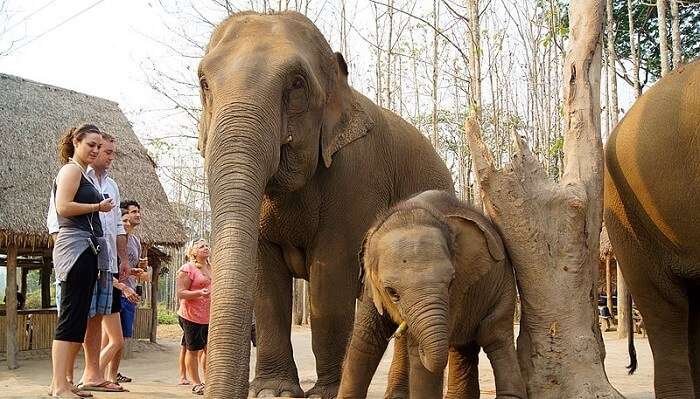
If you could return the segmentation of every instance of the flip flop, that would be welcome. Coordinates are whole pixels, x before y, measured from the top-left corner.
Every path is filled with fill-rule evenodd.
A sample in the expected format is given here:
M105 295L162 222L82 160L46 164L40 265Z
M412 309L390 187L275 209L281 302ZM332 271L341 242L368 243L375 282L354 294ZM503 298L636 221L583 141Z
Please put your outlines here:
M205 384L203 383L199 383L201 384L196 384L192 389L192 393L196 395L204 395Z
M110 381L105 381L101 383L94 385L89 385L83 384L78 387L80 390L85 391L108 392L130 392L119 385Z
M183 380L185 381L181 381L176 385L186 386L191 385L191 382L187 380Z

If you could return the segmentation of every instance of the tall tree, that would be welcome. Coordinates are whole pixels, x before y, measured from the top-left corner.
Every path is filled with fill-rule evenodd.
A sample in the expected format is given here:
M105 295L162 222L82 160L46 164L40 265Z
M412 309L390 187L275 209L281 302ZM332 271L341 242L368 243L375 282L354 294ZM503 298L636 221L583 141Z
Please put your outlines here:
M439 33L439 0L433 0L433 45L432 49L433 53L432 62L432 86L431 90L432 104L432 113L431 117L432 127L432 132L431 141L435 149L439 151L440 145L438 126L438 78L439 64L438 53L439 39L438 41Z
M469 35L470 37L469 44L470 54L469 61L470 83L470 94L469 98L470 112L479 124L481 123L482 106L481 95L481 28L480 23L479 0L468 0ZM474 191L472 195L474 205L479 209L481 206L481 192L478 179L476 179L473 186Z
M672 42L672 48L673 68L677 68L680 64L682 59L680 37L679 14L679 7L678 0L670 0L671 8L671 20Z
M487 212L500 228L515 267L522 300L521 330L518 339L519 360L526 382L529 396L539 398L622 397L609 383L603 366L604 350L591 292L596 292L600 227L602 222L602 144L600 134L600 38L605 6L602 0L572 0L570 6L570 37L564 72L564 114L566 130L564 146L564 172L559 184L550 180L542 166L519 135L514 138L519 149L509 166L498 170L473 118L469 120L466 127L478 177L482 184L482 195Z
M666 18L667 10L667 5L666 0L656 0L658 16L659 42L660 48L661 76L665 76L670 71L669 62L668 37L667 22Z
M631 82L635 92L635 99L641 95L641 88L639 78L640 62L637 45L635 41L635 33L634 16L632 4L632 0L627 0L628 33L629 41L630 57L632 61L632 78ZM618 277L622 274L618 273Z

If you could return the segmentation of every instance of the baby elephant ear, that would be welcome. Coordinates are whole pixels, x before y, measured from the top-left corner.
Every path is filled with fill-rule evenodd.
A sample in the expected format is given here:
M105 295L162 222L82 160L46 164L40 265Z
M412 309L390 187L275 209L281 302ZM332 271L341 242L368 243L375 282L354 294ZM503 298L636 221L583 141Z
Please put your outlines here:
M360 268L359 274L360 282L360 287L358 293L358 298L364 292L365 297L372 300L379 314L383 316L383 306L381 302L381 295L374 283L376 280L375 271L372 270L371 264L372 260L366 260L366 251L369 239L374 230L370 229L366 234L361 247L359 254L358 253Z
M506 253L501 239L495 229L485 217L472 209L464 208L455 213L446 214L448 222L455 235L455 260L460 266L469 269L467 286L475 283L495 266L506 259Z

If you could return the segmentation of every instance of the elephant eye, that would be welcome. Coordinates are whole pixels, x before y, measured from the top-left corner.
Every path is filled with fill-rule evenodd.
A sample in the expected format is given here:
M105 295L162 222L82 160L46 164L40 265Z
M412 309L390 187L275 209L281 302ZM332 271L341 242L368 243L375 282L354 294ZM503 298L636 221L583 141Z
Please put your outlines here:
M205 91L209 90L209 86L207 81L205 77L203 76L201 76L199 81L201 89Z
M387 286L386 288L385 286L385 290L388 295L393 302L398 302L400 298L398 292L394 289L391 287Z
M308 97L306 87L306 82L301 75L296 75L293 79L285 95L285 100L289 114L294 115L302 114L308 110Z
M304 81L303 77L299 76L296 76L292 82L290 88L294 90L296 89L300 89L304 87Z

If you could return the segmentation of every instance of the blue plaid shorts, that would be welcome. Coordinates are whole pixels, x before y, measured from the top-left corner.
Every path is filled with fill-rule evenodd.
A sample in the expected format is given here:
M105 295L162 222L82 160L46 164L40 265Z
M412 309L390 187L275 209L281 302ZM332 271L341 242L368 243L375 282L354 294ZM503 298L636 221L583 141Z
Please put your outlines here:
M108 271L100 271L99 276L94 288L88 317L91 318L98 314L103 315L108 315L112 313L113 295L113 274Z

